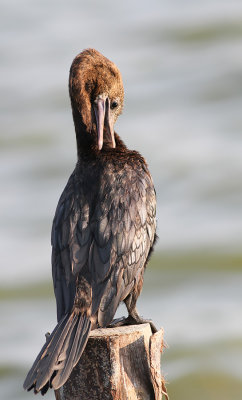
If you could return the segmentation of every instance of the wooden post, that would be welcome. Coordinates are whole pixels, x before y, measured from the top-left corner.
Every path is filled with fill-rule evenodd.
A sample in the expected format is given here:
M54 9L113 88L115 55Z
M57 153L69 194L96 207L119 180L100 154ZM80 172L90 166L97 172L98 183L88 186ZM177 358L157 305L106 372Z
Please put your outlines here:
M92 331L89 337L88 342L79 362L73 370L68 380L63 387L55 391L56 400L162 400L162 394L168 399L164 380L161 374L160 360L160 356L163 346L163 329L152 335L149 323L141 325L136 325L112 328L98 329Z

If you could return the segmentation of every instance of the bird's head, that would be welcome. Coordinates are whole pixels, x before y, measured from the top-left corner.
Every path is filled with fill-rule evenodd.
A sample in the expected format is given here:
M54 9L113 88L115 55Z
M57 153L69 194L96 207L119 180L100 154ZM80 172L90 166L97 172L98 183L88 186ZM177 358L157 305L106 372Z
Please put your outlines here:
M77 142L80 143L82 139L78 136L84 133L90 136L90 139L100 151L103 145L114 148L116 145L114 131L114 125L123 108L124 90L120 72L116 65L106 58L96 50L92 49L85 50L76 57L71 65L69 83L69 89L77 138Z

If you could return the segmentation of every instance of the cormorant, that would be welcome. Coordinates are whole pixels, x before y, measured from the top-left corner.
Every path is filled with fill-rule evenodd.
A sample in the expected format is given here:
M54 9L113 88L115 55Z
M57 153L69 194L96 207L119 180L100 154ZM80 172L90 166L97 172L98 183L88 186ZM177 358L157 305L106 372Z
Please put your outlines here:
M45 394L49 387L56 389L64 384L80 358L89 336L90 330L100 327L106 327L112 322L119 303L125 301L129 316L124 322L131 324L147 322L140 317L136 309L136 302L143 285L143 274L156 237L156 199L154 186L144 158L136 151L129 150L114 130L114 125L123 108L124 92L121 75L116 65L94 49L86 49L77 56L70 67L69 90L76 135L78 160L58 203L52 227L52 272L57 308L58 324L47 339L28 374L24 383L24 388ZM151 322L151 327L155 332L155 326Z

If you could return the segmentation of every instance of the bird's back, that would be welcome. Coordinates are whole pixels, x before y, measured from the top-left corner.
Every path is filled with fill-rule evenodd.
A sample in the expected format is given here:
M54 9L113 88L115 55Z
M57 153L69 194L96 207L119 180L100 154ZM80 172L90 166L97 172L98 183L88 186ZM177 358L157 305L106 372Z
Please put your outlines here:
M118 305L132 290L142 274L145 263L154 240L156 226L155 215L155 194L153 184L145 162L138 152L131 152L127 150L117 156L117 152L109 152L98 159L88 160L84 159L79 161L61 197L57 208L52 231L53 259L53 276L59 319L72 308L76 293L77 279L79 283L79 297L92 316L96 315L98 326L106 326L112 320ZM91 292L91 300L86 299Z

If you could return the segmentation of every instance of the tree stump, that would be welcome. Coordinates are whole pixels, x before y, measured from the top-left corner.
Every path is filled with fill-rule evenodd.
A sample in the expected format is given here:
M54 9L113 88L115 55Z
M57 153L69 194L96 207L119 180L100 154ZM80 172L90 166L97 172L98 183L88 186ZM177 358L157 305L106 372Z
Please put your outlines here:
M72 372L69 379L60 389L55 391L56 400L161 400L163 395L168 399L164 380L161 374L160 357L163 347L163 329L152 335L151 329L149 324L137 325L93 330L90 335L85 349L78 363Z

